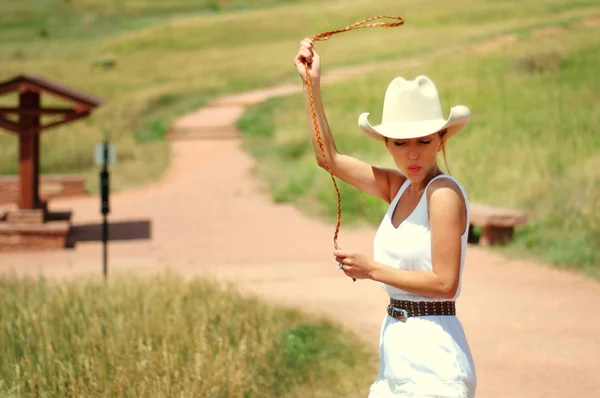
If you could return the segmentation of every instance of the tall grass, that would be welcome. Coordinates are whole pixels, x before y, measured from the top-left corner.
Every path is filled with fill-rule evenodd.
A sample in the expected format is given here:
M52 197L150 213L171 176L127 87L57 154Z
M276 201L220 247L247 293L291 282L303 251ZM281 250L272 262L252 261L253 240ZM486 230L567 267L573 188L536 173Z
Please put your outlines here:
M407 0L351 0L323 2L312 0L259 0L251 2L237 0L111 1L66 1L31 0L0 2L0 80L22 73L37 74L104 98L107 102L88 119L49 131L41 137L41 168L43 173L71 172L87 175L89 191L98 190L97 174L92 164L93 146L107 135L117 148L118 162L113 167L113 189L117 191L158 179L170 161L168 147L163 139L167 127L176 117L199 107L208 99L224 94L271 85L295 78L291 61L300 39L322 31L341 27L373 15L391 14L405 16L406 26L396 29L353 32L337 37L322 48L328 66L366 63L378 60L396 59L429 51L446 45L460 48L463 44L533 25L546 24L589 15L600 10L600 6L594 0L530 2L511 0L489 2L433 0L423 4ZM0 134L0 174L15 174L18 154L16 138L7 134ZM14 103L15 99L0 97L0 103Z
M520 228L512 249L564 266L577 265L589 273L600 277L600 137L597 130L600 121L597 67L600 63L600 37L598 28L576 28L559 35L539 38L521 34L523 38L500 51L451 56L426 62L419 66L403 67L402 63L347 82L323 86L325 107L340 150L379 165L394 166L384 146L366 137L356 126L357 116L365 110L377 117L380 113L385 89L394 76L401 75L411 78L422 73L432 77L438 86L446 109L455 104L465 103L472 109L473 117L469 127L449 143L449 161L451 170L465 185L472 201L525 210L529 215L530 222L526 228ZM239 124L245 131L245 146L260 159L259 171L270 183L273 196L279 200L296 202L310 214L335 215L335 197L328 175L316 167L307 132L307 125L302 96L274 100L252 109ZM341 183L344 219L348 223L361 220L378 223L386 204Z
M39 396L66 396L233 397L353 396L365 392L376 370L373 358L356 338L328 322L311 318L295 311L278 309L256 299L240 296L233 288L198 279L185 281L173 275L165 275L151 279L114 278L106 284L92 281L52 284L39 280L8 278L0 279L0 395L4 397Z

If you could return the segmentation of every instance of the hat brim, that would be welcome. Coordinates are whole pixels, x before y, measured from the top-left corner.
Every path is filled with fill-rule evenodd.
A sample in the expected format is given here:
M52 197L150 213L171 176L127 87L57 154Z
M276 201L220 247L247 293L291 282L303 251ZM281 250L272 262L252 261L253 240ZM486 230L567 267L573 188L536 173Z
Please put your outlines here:
M375 139L384 141L384 137L392 139L407 139L423 137L445 129L447 130L446 138L449 138L459 132L468 122L470 118L470 110L465 106L459 105L451 108L449 117L446 120L442 119L408 122L384 123L374 126L368 120L369 113L363 113L359 116L358 125L367 135Z

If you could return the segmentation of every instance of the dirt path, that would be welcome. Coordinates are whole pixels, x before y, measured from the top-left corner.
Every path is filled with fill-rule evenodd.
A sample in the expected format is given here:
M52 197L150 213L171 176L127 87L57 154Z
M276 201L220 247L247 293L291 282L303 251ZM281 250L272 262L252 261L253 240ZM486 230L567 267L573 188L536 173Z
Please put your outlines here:
M209 275L237 282L242 289L283 305L296 305L305 310L333 318L370 341L375 351L387 297L377 284L363 281L353 283L337 270L331 256L332 226L305 217L290 205L274 205L251 174L253 161L240 147L239 141L234 138L172 141L173 163L162 181L147 187L115 195L111 199L112 242L109 249L111 274L122 273L151 274L169 267L186 276ZM595 316L595 308L600 307L600 285L575 274L528 262L508 259L477 247L469 247L467 255L463 288L458 310L473 349L479 376L479 398L590 397L600 395L597 371L600 366L600 318ZM74 249L60 252L3 254L0 258L0 270L22 274L42 274L58 278L101 274L101 245L98 241L99 200L95 197L51 201L51 209L73 209L78 241ZM208 108L195 115L185 115L186 128L194 130L196 137L227 130L231 137L232 120L226 120L228 114L234 119L240 110L214 110L220 115L213 125L209 120L212 111ZM345 248L372 253L373 228L349 229L343 225L339 243ZM213 106L243 106L273 95L272 91L261 92L214 101ZM299 87L281 86L274 90L279 95L295 92Z

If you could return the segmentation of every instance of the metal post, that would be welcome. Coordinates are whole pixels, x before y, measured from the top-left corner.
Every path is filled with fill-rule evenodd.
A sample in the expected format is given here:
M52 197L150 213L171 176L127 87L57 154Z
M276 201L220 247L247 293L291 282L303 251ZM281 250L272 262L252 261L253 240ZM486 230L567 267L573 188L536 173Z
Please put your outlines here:
M103 165L100 173L101 197L101 211L103 215L103 226L102 230L103 250L103 274L105 281L107 278L107 271L108 273L107 261L108 228L107 215L110 211L109 206L109 172L107 167L109 160L109 146L107 141L104 141L103 146Z

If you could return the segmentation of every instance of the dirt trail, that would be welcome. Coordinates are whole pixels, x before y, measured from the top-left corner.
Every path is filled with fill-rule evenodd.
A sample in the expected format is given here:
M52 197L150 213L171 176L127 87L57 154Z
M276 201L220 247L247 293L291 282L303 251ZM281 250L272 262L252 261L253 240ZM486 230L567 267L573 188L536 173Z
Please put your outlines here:
M114 195L111 199L110 273L154 274L169 267L186 276L208 275L237 282L241 289L280 304L294 306L332 318L364 337L376 351L380 322L384 315L386 296L377 284L364 281L353 283L337 270L331 254L333 226L305 217L291 205L274 205L251 173L253 161L242 149L237 138L172 141L173 163L162 181L146 187ZM555 398L600 396L600 384L597 373L600 366L600 319L593 310L600 307L600 285L575 274L535 263L505 258L499 254L475 247L468 247L462 295L458 303L458 312L472 345L479 377L478 398ZM51 209L73 209L78 241L74 249L59 252L3 254L0 258L0 270L20 274L43 274L56 279L101 274L101 244L98 240L99 202L98 197L52 200ZM212 107L200 110L199 133L210 131L210 108L254 103L270 96L296 92L298 87L280 86L273 90L213 101ZM345 248L371 253L374 228L351 229L342 225L339 243ZM235 120L223 121L224 114L239 115L238 111L221 113L214 126L232 128ZM194 128L194 115L185 115L186 128ZM144 237L146 222L150 225L148 239Z

